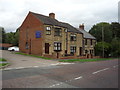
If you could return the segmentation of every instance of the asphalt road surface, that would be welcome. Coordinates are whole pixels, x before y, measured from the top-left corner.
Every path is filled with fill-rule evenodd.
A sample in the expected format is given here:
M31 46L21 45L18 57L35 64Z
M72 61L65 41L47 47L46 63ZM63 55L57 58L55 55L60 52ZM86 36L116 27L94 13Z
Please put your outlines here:
M78 63L66 65L54 65L43 67L39 67L16 69L7 69L2 71L2 84L3 88L118 88L118 60L111 60L109 61L104 61L92 62Z

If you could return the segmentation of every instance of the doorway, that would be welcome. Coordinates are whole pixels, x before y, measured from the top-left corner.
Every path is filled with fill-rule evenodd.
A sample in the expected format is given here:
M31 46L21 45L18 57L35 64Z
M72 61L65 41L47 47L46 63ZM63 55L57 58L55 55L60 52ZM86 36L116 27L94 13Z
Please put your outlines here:
M80 47L79 50L79 54L81 57L82 53L82 47Z
M49 43L45 43L45 53L48 54L49 54Z

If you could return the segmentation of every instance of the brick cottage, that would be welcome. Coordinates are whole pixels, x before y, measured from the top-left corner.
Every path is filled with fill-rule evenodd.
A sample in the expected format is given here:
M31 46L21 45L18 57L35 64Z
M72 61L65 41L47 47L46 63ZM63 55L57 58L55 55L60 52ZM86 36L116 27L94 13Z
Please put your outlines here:
M25 53L37 55L46 57L55 58L90 58L94 57L94 48L96 41L95 37L94 37L84 30L84 26L83 24L78 28L76 28L67 23L63 22L61 22L55 19L55 15L54 13L50 13L49 16L47 16L31 12L29 12L26 18L23 22L21 26L19 28L19 35L20 33L19 41L19 45L20 51Z

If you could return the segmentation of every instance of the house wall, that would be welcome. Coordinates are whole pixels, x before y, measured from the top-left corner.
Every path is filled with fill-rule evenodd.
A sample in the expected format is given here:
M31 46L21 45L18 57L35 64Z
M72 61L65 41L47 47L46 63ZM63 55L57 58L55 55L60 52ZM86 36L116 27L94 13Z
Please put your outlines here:
M31 14L33 13L29 13L25 20L24 21L19 29L20 33L19 40L19 47L21 52L33 54L40 55L42 55L42 51L43 53L42 48L42 44L44 40L43 38L44 28L43 23L41 22L36 18ZM37 31L41 31L41 36L42 34L41 38L36 38L35 34L36 32ZM26 42L28 42L29 48L30 49L26 49Z
M48 26L52 28L51 33L50 35L46 35L46 29L45 29L44 33L45 31L44 36L45 41L44 39L43 51L43 55L46 56L50 57L51 54L51 57L56 57L57 56L57 52L54 51L54 42L61 42L62 44L62 49L59 53L58 51L59 54L59 57L64 57L65 55L65 50L67 50L67 54L70 54L70 46L76 46L76 51L75 55L79 56L79 48L82 47L82 41L83 37L82 34L75 33L73 34L77 34L77 40L75 41L71 41L70 39L70 35L74 32L65 32L65 30L66 28L55 26L48 25L44 25L44 29L45 28ZM54 36L54 28L61 28L62 29L61 32L62 30L62 35L60 36ZM49 54L45 54L45 43L49 43L50 45L49 50ZM67 37L68 41L66 39Z
M92 39L92 43L93 43L91 46L91 39L87 39L87 45L85 45L85 38L84 41L84 55L86 55L90 54L90 50L93 50L92 56L93 55L94 57L94 48L96 41L97 40ZM89 52L85 53L85 51L86 50Z

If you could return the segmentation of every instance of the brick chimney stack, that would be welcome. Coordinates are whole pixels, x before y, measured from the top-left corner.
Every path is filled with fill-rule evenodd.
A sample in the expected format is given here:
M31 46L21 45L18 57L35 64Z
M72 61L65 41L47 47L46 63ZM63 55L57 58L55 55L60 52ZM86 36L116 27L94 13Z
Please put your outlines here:
M81 24L79 27L79 29L84 30L84 24Z
M49 17L55 19L55 14L53 13L49 13Z

